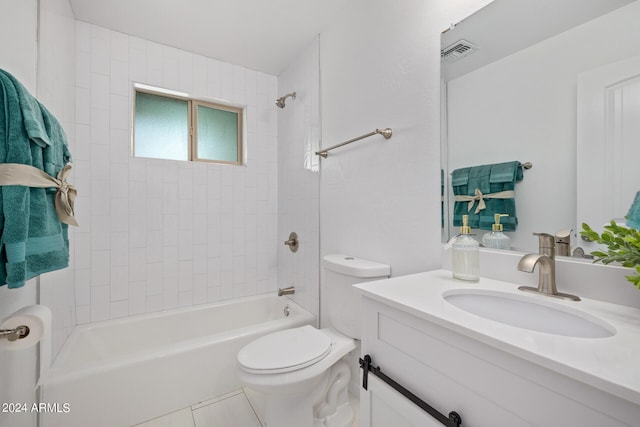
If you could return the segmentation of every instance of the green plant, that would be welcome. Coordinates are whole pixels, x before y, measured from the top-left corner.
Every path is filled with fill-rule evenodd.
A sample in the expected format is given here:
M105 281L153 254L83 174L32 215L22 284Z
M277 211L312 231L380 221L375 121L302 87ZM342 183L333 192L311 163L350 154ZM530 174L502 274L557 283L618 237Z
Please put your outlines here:
M595 258L595 262L601 262L605 264L609 264L615 262L620 263L623 267L635 268L635 275L625 277L640 290L640 231L633 228L628 228L617 224L612 220L610 224L605 226L605 230L600 235L589 227L586 223L582 224L583 231L579 233L593 241L607 246L607 252L599 251L590 252Z

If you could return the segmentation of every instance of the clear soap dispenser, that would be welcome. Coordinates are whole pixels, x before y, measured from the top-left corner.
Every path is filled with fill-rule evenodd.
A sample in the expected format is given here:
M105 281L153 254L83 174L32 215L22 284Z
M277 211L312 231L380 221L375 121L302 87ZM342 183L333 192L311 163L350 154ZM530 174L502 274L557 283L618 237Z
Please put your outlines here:
M461 234L456 237L452 245L452 263L453 277L457 279L469 281L479 281L479 243L470 235L471 229L468 225L468 215L462 215L463 226L459 229Z
M510 239L507 235L503 233L503 225L499 222L501 217L509 216L506 214L494 214L494 223L492 226L492 231L484 235L482 240L485 247L489 248L500 249L510 249L511 245Z

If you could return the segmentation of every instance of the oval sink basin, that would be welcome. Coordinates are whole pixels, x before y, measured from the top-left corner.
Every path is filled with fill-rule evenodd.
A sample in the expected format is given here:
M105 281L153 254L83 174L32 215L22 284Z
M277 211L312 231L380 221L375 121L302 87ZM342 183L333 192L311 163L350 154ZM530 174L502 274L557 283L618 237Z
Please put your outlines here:
M602 338L614 336L616 331L613 326L589 314L552 303L546 304L537 302L525 296L519 296L506 293L487 291L465 290L447 291L443 296L447 302L465 311L484 318L512 326L545 333L563 336L585 338Z

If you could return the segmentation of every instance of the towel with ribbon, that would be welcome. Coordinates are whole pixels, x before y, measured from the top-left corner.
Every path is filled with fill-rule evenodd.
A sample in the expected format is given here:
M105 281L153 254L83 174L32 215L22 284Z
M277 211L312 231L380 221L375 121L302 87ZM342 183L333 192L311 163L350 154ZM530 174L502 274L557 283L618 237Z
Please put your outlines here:
M74 216L74 204L77 191L75 187L67 182L66 180L71 170L71 164L68 164L61 170L56 178L50 176L40 169L28 165L7 163L5 164L0 164L0 186L18 185L36 188L56 188L55 205L56 212L60 221L66 224L71 225L78 226Z
M64 131L55 117L25 89L17 79L0 68L0 173L2 181L0 187L0 286L6 284L10 288L21 288L26 281L43 273L67 267L69 262L68 224L77 225L73 215L73 206L75 198L75 188L66 182L70 169L71 155L68 148Z
M453 226L462 226L462 215L469 215L469 225L473 228L491 230L491 226L494 222L494 213L509 214L502 221L505 231L514 231L517 226L517 221L515 201L515 183L523 180L522 164L517 161L477 166L457 169L452 172L452 185L455 198L453 220Z

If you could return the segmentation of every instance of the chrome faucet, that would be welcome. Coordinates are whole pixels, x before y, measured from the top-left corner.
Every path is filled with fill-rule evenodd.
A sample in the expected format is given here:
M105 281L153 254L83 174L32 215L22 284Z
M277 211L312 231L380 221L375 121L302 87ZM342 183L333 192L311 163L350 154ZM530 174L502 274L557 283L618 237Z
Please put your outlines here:
M517 289L528 292L533 292L557 298L580 301L579 297L572 295L558 292L556 285L555 274L555 239L553 235L542 233L532 233L539 237L539 254L528 254L523 256L518 263L518 270L525 272L532 273L536 265L539 265L539 276L538 287L521 286Z
M283 288L279 288L278 291L278 296L288 295L295 294L295 290L294 286L289 286L291 287Z

